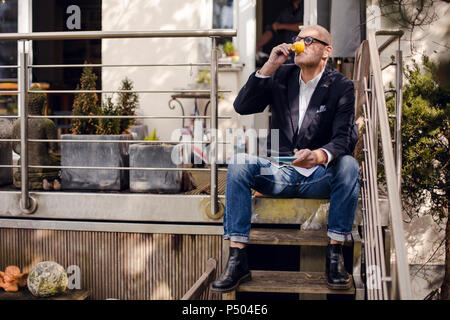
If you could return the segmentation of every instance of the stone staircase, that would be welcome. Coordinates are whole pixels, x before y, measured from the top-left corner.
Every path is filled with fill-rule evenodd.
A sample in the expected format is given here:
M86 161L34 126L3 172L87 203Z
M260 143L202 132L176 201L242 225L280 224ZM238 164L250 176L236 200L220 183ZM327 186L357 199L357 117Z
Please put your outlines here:
M236 291L222 295L222 299L239 299L239 293L275 293L300 294L300 299L328 299L330 295L349 296L354 299L361 300L365 299L365 290L361 276L361 250L362 246L358 228L362 223L362 203L359 199L352 230L352 241L345 244L344 249L347 270L352 276L353 286L348 290L332 290L327 287L325 272L326 249L328 242L326 231L328 219L329 199L313 199L274 197L263 195L252 190L252 229L250 235L250 251L254 246L265 247L280 246L280 250L288 247L296 247L300 250L299 267L297 271L252 270L252 280L239 286ZM191 194L201 194L209 189L209 176L201 172L194 172L195 178L199 185ZM381 226L388 226L389 207L387 199L380 197L379 201ZM226 172L219 172L218 181L219 196L225 193L226 182ZM228 249L229 241L224 241L222 266L225 266L228 258ZM205 205L209 205L209 199L206 199ZM250 267L253 262L250 258ZM390 241L389 235L386 241ZM277 265L283 265L284 261ZM280 226L288 227L282 229Z
M301 251L300 258L300 271L252 270L252 280L242 284L234 291L223 295L223 299L228 300L235 300L238 295L242 292L251 293L289 293L300 294L300 299L327 299L327 295L349 295L355 299L364 299L364 288L358 274L360 269L360 263L361 241L358 233L356 229L352 232L352 241L345 244L344 253L350 251L352 254L351 263L346 263L347 271L351 274L356 274L352 279L352 288L345 290L333 290L328 288L325 273L325 261L326 247L328 243L328 238L326 234L326 230L302 230L286 229L256 228L251 231L250 236L249 251L254 245L261 246L299 246Z

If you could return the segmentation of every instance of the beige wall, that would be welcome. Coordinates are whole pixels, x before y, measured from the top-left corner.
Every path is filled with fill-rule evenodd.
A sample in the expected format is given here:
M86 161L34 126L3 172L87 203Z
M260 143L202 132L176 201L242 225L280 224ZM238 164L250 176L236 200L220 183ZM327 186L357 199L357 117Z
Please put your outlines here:
M445 36L450 24L448 18L450 11L450 4L443 1L438 1L434 6L438 19L428 26L421 28L416 28L413 33L406 32L401 41L401 50L403 50L404 64L411 64L413 58L420 63L422 55L428 55L432 60L437 60L446 55L448 56L448 40ZM398 25L385 17L380 17L377 11L374 15L372 10L368 10L367 13L369 24L378 26L382 29L390 29L388 30L398 29ZM381 62L382 66L388 64L391 60L390 56L395 55L395 50L397 50L397 43L392 45L381 54ZM395 68L388 68L383 73L383 77L386 85L395 78ZM378 0L367 0L367 6L378 5ZM388 37L380 37L376 37L380 45ZM413 40L414 46L413 51L411 47L411 39ZM372 18L370 17L372 13Z
M138 31L182 29L186 30L211 28L211 0L135 0L131 1L121 0L104 0L102 8L102 27L104 31ZM154 64L169 63L186 63L209 62L210 40L197 38L161 38L157 39L123 39L103 40L102 47L102 64L129 64L150 63ZM132 79L137 90L159 90L188 89L189 84L196 83L198 68L182 67L130 67L128 68L104 68L102 74L103 90L117 89L122 79L126 76ZM155 94L141 93L138 114L143 115L181 115L181 109L171 110L167 107L171 94ZM181 127L181 119L173 120L157 120L151 119L145 121L151 131L156 128L158 136L162 139L170 139L171 134L174 129ZM219 115L230 114L231 103L234 99L233 95L228 95L226 100L219 104ZM224 83L224 79L229 80L229 76L219 76L219 86L223 89L230 89L230 85L235 91L237 86L233 81L238 81L231 77L231 83ZM190 115L194 109L192 100L182 100L185 108L186 115Z

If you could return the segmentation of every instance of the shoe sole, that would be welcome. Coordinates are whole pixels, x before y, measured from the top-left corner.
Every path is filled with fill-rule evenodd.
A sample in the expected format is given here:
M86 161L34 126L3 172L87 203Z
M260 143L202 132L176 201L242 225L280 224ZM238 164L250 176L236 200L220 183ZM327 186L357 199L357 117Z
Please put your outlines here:
M211 292L216 293L227 293L233 291L242 283L244 283L251 280L251 273L247 273L249 274L242 276L233 287L222 289L217 289L212 287L212 283L210 288Z
M350 282L346 284L331 284L327 282L327 286L329 289L336 290L347 290L351 288L352 287L352 283Z

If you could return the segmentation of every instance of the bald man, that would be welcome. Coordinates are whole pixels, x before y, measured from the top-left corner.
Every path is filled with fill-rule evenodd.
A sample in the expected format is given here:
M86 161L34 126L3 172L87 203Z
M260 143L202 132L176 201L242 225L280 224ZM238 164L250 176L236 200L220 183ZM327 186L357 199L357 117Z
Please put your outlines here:
M251 75L234 102L234 108L239 114L244 115L262 112L270 104L272 113L270 128L278 130L279 142L279 155L295 157L294 161L287 163L274 163L267 159L245 154L237 154L228 166L225 210L223 220L224 231L223 238L230 241L229 259L220 277L211 285L213 292L231 292L241 283L251 279L246 250L251 224L251 189L269 196L330 199L327 234L329 238L326 257L326 271L328 286L332 289L347 289L351 287L350 278L344 266L342 246L345 241L351 240L351 233L360 189L360 175L358 162L351 156L358 138L354 112L354 88L352 82L339 72L327 66L327 61L332 52L331 37L328 31L320 26L314 25L303 28L294 41L303 41L306 49L294 58L295 64L284 64L291 52L291 44L284 43L273 48L269 58L262 68ZM270 150L270 137L267 149Z

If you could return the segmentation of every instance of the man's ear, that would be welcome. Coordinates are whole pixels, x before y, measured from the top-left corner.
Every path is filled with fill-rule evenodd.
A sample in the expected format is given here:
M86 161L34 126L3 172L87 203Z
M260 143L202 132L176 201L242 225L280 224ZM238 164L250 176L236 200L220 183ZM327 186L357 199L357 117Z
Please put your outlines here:
M332 51L332 47L330 46L326 46L324 51L323 53L323 57L327 59L330 57L331 57Z

